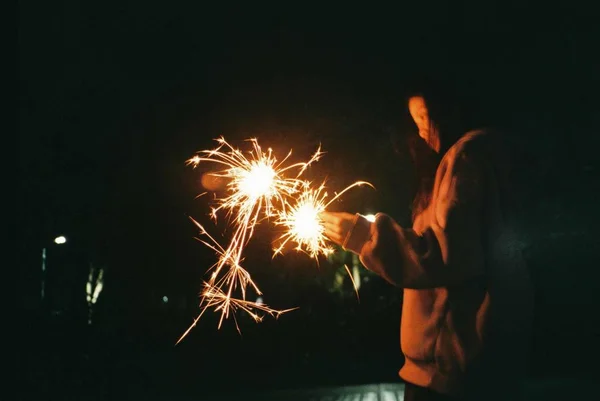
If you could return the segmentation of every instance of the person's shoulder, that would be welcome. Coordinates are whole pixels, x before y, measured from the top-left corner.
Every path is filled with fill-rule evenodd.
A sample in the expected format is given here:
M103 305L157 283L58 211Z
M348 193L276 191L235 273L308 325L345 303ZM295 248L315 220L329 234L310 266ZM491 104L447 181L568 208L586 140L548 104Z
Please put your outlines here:
M484 130L474 130L468 132L460 137L447 151L443 158L447 162L451 162L458 158L464 158L476 152L476 149L481 147L481 146L486 140L488 133Z
M460 165L471 168L475 165L480 165L482 166L497 158L494 154L504 147L500 145L503 136L498 130L490 129L477 129L469 131L460 137L448 150L445 154L440 165L451 166L455 169Z
M457 150L468 151L483 146L492 142L496 140L501 135L496 130L486 129L478 129L476 130L472 130L466 133L456 142L454 146Z
M487 157L485 156L502 146L504 136L503 133L495 129L477 129L465 133L448 151L453 157L470 158Z

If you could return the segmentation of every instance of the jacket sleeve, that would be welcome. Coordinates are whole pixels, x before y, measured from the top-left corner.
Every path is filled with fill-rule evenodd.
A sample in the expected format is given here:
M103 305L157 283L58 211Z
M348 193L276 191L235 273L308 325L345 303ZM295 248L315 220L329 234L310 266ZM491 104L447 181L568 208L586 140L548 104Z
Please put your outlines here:
M422 289L449 286L484 273L484 254L482 218L483 208L483 173L481 164L468 159L462 152L441 165L438 171L431 207L430 221L420 236L411 229L402 228L391 218L384 214L378 214L373 224L360 216L349 238L347 248L359 254L362 264L394 285L404 288Z

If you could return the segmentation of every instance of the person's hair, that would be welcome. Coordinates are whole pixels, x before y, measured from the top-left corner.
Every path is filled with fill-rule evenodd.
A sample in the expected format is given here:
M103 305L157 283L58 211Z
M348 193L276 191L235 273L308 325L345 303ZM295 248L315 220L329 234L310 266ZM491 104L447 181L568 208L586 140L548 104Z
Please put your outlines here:
M426 144L417 134L414 133L407 136L407 145L411 159L413 163L415 175L415 192L411 207L411 213L413 221L421 213L426 209L430 202L437 168L441 159L439 154Z
M467 116L464 97L459 96L457 92L452 85L439 79L427 78L422 78L415 80L408 89L404 104L408 105L408 100L413 97L419 96L424 99L428 112L429 117L437 127L441 145L440 154L442 155L470 128ZM408 108L406 108L409 118Z
M413 219L427 207L431 200L435 176L439 162L448 149L470 128L465 117L464 108L464 100L459 98L449 84L429 78L422 78L414 81L408 89L405 97L406 116L410 118L407 105L410 98L419 96L424 99L428 111L429 117L437 127L439 136L440 146L439 154L432 150L418 135L409 134L407 144L415 167L416 179L416 191L412 205L412 215Z

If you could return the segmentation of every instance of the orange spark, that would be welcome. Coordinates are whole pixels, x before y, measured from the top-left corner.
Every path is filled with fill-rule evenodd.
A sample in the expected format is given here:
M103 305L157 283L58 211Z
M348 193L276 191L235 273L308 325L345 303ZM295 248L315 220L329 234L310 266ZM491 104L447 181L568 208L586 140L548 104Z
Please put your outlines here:
M211 175L223 178L228 182L224 196L216 199L217 205L210 213L215 220L221 211L227 216L234 231L227 247L221 246L200 223L191 219L200 231L199 241L216 253L218 260L210 269L212 273L201 294L201 312L187 331L181 336L178 343L185 337L209 308L221 313L218 328L231 315L235 318L235 312L241 310L247 313L256 321L263 319L257 312L264 312L276 317L292 309L278 311L260 303L246 300L246 291L249 286L258 296L261 291L241 264L243 251L253 234L255 226L263 219L277 216L276 225L284 226L287 231L280 239L282 243L275 253L280 253L289 240L297 244L296 249L304 251L315 259L320 254L327 255L334 251L327 243L319 216L331 203L352 187L370 183L361 181L354 183L326 202L327 195L324 184L312 189L308 181L304 181L299 178L312 163L318 160L323 153L319 147L308 162L285 165L292 151L278 163L270 147L265 153L255 139L250 139L252 150L246 153L234 148L221 137L216 140L219 144L216 149L202 151L185 162L195 168L201 163L214 163L224 168ZM296 174L289 177L285 175L296 169Z
M299 178L310 164L318 160L322 154L319 147L309 161L286 165L285 163L291 155L291 151L279 163L270 148L265 153L255 139L250 139L253 149L245 154L234 148L221 137L216 140L219 144L216 149L203 151L188 160L187 164L196 167L201 163L211 162L224 168L212 174L228 181L225 197L217 199L218 206L212 209L211 215L215 220L219 212L223 212L231 218L230 222L233 227L233 234L226 248L221 246L197 221L192 220L200 230L200 234L208 239L200 241L218 254L218 261L212 266L214 270L201 295L201 305L202 311L199 317L209 308L221 313L219 329L224 319L230 317L230 312L240 309L250 314L256 321L260 320L254 309L277 315L283 313L246 300L246 288L251 287L259 296L261 293L248 272L241 266L243 250L252 236L256 225L264 218L272 217L285 203L287 198L298 192L302 182ZM285 175L296 169L296 175L289 177ZM234 292L240 293L241 298L236 298Z
M327 244L328 241L324 234L324 229L319 214L325 211L327 207L344 193L352 188L363 185L367 185L373 187L370 183L363 181L357 181L347 187L328 201L326 201L328 195L323 182L318 188L311 188L308 182L303 183L304 190L298 197L294 199L293 206L286 202L286 207L281 210L278 219L274 224L282 226L286 229L285 233L278 239L282 242L274 251L274 255L280 254L287 243L291 241L296 244L296 250L302 251L306 252L309 256L316 259L321 254L327 256L333 252L333 248Z

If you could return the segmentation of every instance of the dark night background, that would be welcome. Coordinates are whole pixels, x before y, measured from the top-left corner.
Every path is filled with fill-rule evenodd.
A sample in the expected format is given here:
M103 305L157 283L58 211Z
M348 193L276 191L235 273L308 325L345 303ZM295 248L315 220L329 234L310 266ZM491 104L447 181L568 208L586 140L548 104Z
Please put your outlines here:
M98 3L19 1L19 122L17 211L20 329L23 346L18 348L19 390L6 399L202 399L211 394L395 382L402 362L398 337L402 292L365 273L358 304L347 279L341 289L334 286L338 265L322 261L320 267L300 254L270 259L269 231L261 229L249 249L246 265L264 291L267 304L282 308L300 306L300 310L257 324L240 315L241 337L230 320L217 332L215 315L207 315L179 346L173 345L198 313L197 298L205 269L213 263L213 255L192 238L196 233L187 215L206 221L206 198L198 198L200 172L183 164L195 151L215 146L211 140L221 135L235 143L252 135L281 154L293 146L297 159L308 157L320 142L328 153L310 172L316 176L329 174L329 187L340 188L360 178L375 183L378 191L359 190L347 195L335 208L366 213L383 211L408 224L412 174L409 163L393 152L390 137L410 130L402 92L415 72L427 71L446 79L474 102L480 121L502 126L521 140L527 156L517 162L527 182L521 196L527 209L521 225L527 236L526 254L535 282L537 302L531 383L597 378L600 294L597 226L598 159L598 36L589 11L564 1L559 9L520 2L496 7L476 2L398 4L390 8L351 6L309 8L302 2L267 8L148 2ZM87 324L85 288L90 263L104 268L104 288L95 305L92 325ZM47 248L47 297L40 302L42 248ZM69 242L56 246L52 240L62 233Z

